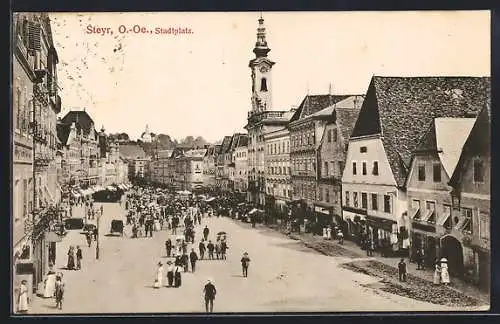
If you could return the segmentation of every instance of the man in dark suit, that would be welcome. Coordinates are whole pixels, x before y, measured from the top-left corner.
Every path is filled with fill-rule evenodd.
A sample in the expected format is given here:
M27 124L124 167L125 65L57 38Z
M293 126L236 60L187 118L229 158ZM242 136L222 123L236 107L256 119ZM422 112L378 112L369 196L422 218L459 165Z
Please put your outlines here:
M205 303L206 308L206 312L213 312L213 302L215 298L216 293L216 289L212 282L213 281L209 279L207 283L204 287Z
M198 259L198 257L194 249L192 249L190 254L189 257L191 265L192 272L195 272L196 262Z

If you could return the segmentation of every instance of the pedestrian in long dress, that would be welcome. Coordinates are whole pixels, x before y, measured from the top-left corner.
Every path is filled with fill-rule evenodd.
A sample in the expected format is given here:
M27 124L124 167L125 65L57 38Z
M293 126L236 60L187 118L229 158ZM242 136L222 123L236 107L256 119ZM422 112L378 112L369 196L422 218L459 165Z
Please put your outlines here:
M76 269L79 270L81 269L81 261L83 257L81 248L78 246L77 245L76 258L77 260Z
M227 244L225 239L224 238L221 242L221 259L226 260L226 252L228 248Z
M167 257L170 257L171 255L172 246L172 242L170 238L165 242L165 244Z
M440 261L441 263L441 283L445 284L443 285L448 285L450 282L450 278L448 270L448 262L446 258L442 258Z
M208 226L207 228L207 224L203 230L203 234L205 242L208 238L209 232L210 232Z
M181 272L182 270L181 266L177 266L175 267L174 276L174 287L178 288L179 287L181 286L182 282Z
M75 264L74 247L72 246L69 247L68 256L67 269L70 270L74 270L75 268Z
M250 261L250 259L247 252L245 252L242 257L240 261L241 261L242 267L242 271L243 277L248 277L248 269Z
M159 288L162 286L163 282L163 264L160 262L159 261L155 276L154 288L158 289Z
M323 239L326 240L327 240L328 236L327 235L327 228L325 227L323 227Z
M172 287L174 279L174 275L175 267L172 263L173 262L169 261L167 263L168 267L167 270L167 274L168 286L171 287Z
M332 230L331 226L328 226L327 229L327 240L331 240L332 238Z
M18 302L17 307L17 311L20 313L27 313L29 310L29 302L28 291L27 280L22 280L20 285L19 288L18 299L17 297Z
M403 281L402 282L406 281L407 273L407 269L406 264L404 260L405 259L401 259L399 263L398 262L398 267L399 281Z
M189 257L191 265L191 268L192 272L195 272L196 265L197 259L198 261L198 256L194 250L195 249L192 249L190 254Z
M213 302L215 298L216 294L216 289L214 285L213 284L211 279L209 279L207 283L204 287L204 291L205 303L206 312L213 312Z
M215 252L217 260L221 259L220 258L221 247L221 243L218 239L215 245Z
M433 284L435 285L439 285L441 282L441 267L438 261L436 260L434 267Z

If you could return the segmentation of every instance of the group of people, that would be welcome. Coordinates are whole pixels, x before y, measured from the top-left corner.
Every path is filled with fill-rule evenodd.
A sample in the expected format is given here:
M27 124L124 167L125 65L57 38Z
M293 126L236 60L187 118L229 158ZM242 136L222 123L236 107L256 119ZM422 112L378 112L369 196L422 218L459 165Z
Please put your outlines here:
M47 283L46 292L43 297L55 297L56 307L57 309L62 310L63 301L65 289L65 283L63 280L63 274L60 272L56 274L51 267L47 276L49 278L54 278L53 282ZM17 312L21 314L29 313L29 306L31 302L29 295L29 291L28 284L27 280L22 280L17 292Z
M450 276L448 270L448 260L444 257L440 259L436 259L434 267L433 282L434 285L438 285L442 284L446 285L450 284ZM406 282L408 277L406 261L402 258L398 264L398 269L399 281ZM418 267L417 269L423 269Z
M66 269L69 270L81 270L82 264L81 264L83 257L82 251L80 247L81 246L76 246L76 252L74 246L70 246L67 254L68 256ZM75 256L76 258L76 264L75 261Z

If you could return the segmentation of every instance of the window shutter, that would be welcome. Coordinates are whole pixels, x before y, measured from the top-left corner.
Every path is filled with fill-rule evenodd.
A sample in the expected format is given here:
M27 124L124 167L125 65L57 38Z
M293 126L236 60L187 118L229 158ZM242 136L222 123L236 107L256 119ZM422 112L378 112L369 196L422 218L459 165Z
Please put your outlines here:
M36 23L32 21L28 21L29 48L30 50L39 51L41 50L41 27L40 23Z

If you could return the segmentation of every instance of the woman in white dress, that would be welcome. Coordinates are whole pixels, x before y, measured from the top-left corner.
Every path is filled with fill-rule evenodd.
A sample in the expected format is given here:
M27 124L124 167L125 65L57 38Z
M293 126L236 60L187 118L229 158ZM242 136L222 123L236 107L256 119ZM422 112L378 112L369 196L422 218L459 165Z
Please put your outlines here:
M158 264L158 267L156 271L155 279L154 288L159 288L162 286L163 280L163 265L160 261Z
M441 283L445 284L443 285L448 285L450 282L450 276L449 276L447 260L446 258L442 258L441 261Z
M323 239L325 239L326 241L327 237L327 228L325 227L323 227Z
M22 280L19 288L18 303L18 312L21 313L27 313L29 309L28 291L27 282L26 280Z
M331 226L328 226L326 230L327 230L327 240L331 240L332 239L332 235L330 234L332 234L332 230Z

